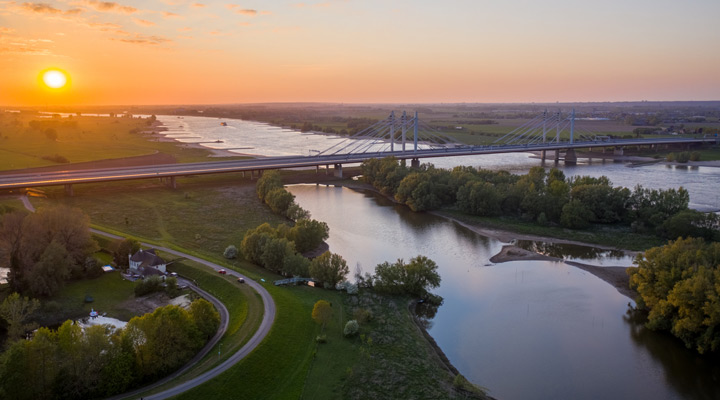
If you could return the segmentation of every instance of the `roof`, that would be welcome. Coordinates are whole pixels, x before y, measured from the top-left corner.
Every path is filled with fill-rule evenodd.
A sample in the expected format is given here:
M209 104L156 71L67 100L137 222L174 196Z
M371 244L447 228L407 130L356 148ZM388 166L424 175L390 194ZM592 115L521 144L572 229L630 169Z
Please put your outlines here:
M160 257L156 255L154 249L142 250L142 249L131 256L130 260L134 262L140 262L142 266L151 266L153 267L165 264L167 263Z

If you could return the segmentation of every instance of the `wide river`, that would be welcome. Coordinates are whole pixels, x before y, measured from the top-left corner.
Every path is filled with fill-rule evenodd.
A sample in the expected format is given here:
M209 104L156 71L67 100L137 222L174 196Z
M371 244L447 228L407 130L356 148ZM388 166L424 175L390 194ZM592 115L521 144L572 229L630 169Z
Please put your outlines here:
M493 265L487 260L499 251L503 243L477 234L451 221L425 213L415 213L373 193L322 185L294 185L289 188L300 205L330 227L329 249L344 256L353 271L358 265L368 273L379 263L423 254L438 263L442 282L436 292L445 298L428 330L454 365L470 380L489 389L490 394L499 399L720 399L720 366L717 360L698 356L668 335L648 331L625 315L631 300L597 277L562 262L518 261ZM309 135L248 121L224 120L229 126L222 126L216 118L159 116L169 128L169 135L185 141L223 140L224 144L213 147L240 148L238 152L265 155L306 154L332 146L340 139L322 135ZM562 167L567 175L606 175L617 185L632 187L639 183L652 188L685 187L690 193L691 207L704 210L720 210L720 168L681 168L662 165L629 168L621 164L599 164ZM525 154L461 157L432 160L438 167L464 165L521 172L541 163ZM632 259L621 254L580 247L559 247L565 258L598 265L631 265Z

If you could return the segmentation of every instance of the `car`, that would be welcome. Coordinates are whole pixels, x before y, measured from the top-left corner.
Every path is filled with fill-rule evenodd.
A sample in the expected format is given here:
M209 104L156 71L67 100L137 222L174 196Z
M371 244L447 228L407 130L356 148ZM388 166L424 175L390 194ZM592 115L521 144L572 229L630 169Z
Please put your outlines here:
M238 277L237 280L238 283L245 283L245 282L244 278L240 277Z
M176 272L172 272L168 275L171 277L178 277L178 274Z
M217 271L219 272L218 273L223 275L227 274L227 271L225 269L221 269Z

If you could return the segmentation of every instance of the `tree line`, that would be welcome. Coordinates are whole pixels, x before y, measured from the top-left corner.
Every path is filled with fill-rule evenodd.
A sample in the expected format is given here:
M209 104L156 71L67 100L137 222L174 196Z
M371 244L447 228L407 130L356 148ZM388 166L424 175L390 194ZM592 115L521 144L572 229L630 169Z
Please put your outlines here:
M695 349L700 353L718 352L720 348L720 243L716 242L709 243L699 238L681 238L664 246L650 249L636 258L637 266L628 268L630 279L630 286L638 292L637 309L647 313L647 328L668 331L683 341L687 347Z
M649 233L670 239L690 235L711 239L719 237L718 229L720 218L712 213L703 213L688 209L689 193L683 188L663 190L648 189L638 185L632 190L622 187L614 187L607 177L578 176L567 178L561 170L553 168L548 171L541 167L533 167L526 175L517 175L504 171L491 171L465 166L448 170L435 168L432 164L423 164L417 169L408 168L392 157L382 159L371 159L362 164L363 178L382 193L409 207L414 211L436 210L442 208L454 208L471 215L488 216L513 216L542 225L556 224L571 229L584 229L594 224L627 224L636 232Z
M220 321L218 313L210 303L203 299L192 301L189 310L173 305L158 308L152 313L132 318L123 329L114 329L106 325L96 325L84 329L70 321L63 323L56 331L48 328L39 328L30 340L19 340L11 344L0 360L0 398L27 399L70 399L106 397L121 393L164 376L188 362L216 332Z
M81 210L64 206L42 208L36 214L17 210L3 214L0 218L0 267L10 268L8 279L11 290L36 297L48 297L58 292L68 280L101 275L102 271L91 255L98 249L97 243L91 238L89 227L89 218Z

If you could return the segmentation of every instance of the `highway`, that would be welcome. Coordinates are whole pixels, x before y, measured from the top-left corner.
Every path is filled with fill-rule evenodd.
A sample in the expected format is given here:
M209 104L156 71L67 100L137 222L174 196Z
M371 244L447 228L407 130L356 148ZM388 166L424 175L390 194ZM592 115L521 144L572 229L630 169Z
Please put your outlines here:
M521 152L564 150L576 148L642 146L652 145L675 144L716 143L716 138L663 138L661 139L618 139L607 141L578 141L573 143L565 142L554 144L528 144L493 146L457 146L445 148L424 149L388 152L368 152L364 153L308 156L271 157L245 160L169 164L116 168L27 173L18 173L6 172L0 175L0 190L5 189L25 188L140 179L162 178L195 175L308 167L327 165L360 163L369 159L393 156L399 159L411 159Z

